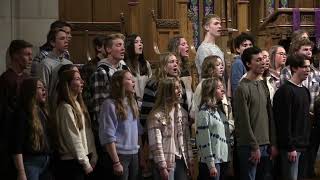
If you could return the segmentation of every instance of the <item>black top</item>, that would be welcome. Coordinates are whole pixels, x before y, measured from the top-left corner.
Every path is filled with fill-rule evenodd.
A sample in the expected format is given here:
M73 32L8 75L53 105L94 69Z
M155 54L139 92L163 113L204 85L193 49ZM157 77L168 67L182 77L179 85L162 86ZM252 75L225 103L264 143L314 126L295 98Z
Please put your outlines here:
M17 117L14 122L15 131L13 135L12 144L12 153L15 154L23 154L24 156L33 155L46 155L51 153L49 142L48 131L47 122L48 124L48 117L46 113L40 108L38 108L39 116L43 128L44 134L44 147L37 151L32 148L31 141L31 128L29 122L30 118L25 111L21 110L17 113Z
M277 140L279 149L286 150L290 152L294 150L299 151L303 151L307 147L309 143L309 139L311 123L309 118L310 96L309 90L303 86L301 87L296 85L289 81L286 81L283 85L279 87L278 91L275 93L273 101L273 110L274 118L276 123L277 135Z

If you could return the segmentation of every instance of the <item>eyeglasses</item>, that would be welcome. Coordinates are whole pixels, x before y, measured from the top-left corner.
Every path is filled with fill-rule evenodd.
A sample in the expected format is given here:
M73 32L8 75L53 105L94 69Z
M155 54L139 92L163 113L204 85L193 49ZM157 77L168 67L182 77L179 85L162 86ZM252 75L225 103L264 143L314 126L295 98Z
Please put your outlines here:
M283 52L278 52L280 53L275 53L280 55L283 56L287 56L287 54Z

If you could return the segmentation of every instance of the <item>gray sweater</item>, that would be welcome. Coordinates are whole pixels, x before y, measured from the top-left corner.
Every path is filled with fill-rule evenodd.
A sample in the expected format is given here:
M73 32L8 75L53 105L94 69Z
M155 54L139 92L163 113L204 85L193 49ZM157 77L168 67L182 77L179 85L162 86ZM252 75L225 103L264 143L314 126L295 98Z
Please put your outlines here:
M261 145L270 144L270 135L269 126L270 128L268 113L268 91L265 86L263 81L252 81L244 77L240 82L240 83L236 91L234 99L235 125L236 137L238 146L248 145L253 149L257 149Z

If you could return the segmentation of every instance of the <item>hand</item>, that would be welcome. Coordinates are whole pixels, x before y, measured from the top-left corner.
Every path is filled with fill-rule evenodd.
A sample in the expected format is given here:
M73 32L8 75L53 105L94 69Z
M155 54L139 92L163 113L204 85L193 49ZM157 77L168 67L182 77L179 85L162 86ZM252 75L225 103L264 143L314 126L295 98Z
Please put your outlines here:
M94 169L90 166L84 169L86 175L90 174L93 170Z
M163 180L168 180L169 178L169 171L165 168L160 170L160 175L162 179Z
M271 146L271 149L270 160L274 159L278 154L278 151L276 147L275 146Z
M123 167L119 161L118 163L114 164L113 167L114 173L116 176L120 176L123 175Z
M17 180L27 180L27 178L24 170L19 170L17 176Z
M214 167L213 166L210 170L210 177L214 177L218 175L217 169Z
M297 153L295 150L291 152L288 152L288 160L291 162L295 162L297 159Z
M251 151L251 157L249 158L249 162L250 161L255 164L258 164L260 161L261 153L259 148L253 151Z

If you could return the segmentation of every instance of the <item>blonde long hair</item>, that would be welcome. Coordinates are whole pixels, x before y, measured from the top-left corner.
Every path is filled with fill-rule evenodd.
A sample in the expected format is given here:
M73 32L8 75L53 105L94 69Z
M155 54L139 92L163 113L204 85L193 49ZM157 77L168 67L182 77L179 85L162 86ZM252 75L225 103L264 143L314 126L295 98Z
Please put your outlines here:
M72 70L66 70L61 73L61 74L57 88L58 90L58 105L61 103L66 103L72 106L75 118L77 127L79 128L79 130L83 129L84 125L82 121L82 115L83 113L85 119L85 123L90 127L91 126L90 121L90 117L87 109L84 103L81 93L80 92L77 96L77 100L80 105L81 110L77 108L76 103L76 102L72 96L71 91L70 84L74 77L75 73L79 73L78 71Z
M199 110L202 105L207 105L211 108L213 108L217 107L217 101L215 97L216 92L219 80L221 82L222 82L221 79L214 77L215 78L210 78L206 79L202 82L201 99L199 107Z
M155 78L157 81L167 78L167 74L168 74L166 70L166 66L167 66L169 62L169 58L172 56L173 56L177 57L175 53L173 52L166 52L161 54L160 55L160 60L158 68L156 70L155 74ZM180 69L178 65L179 74L178 77L180 74Z
M39 114L40 108L42 108L47 115L46 107L45 104L40 104L38 103L36 98L37 92L37 84L39 81L43 83L39 78L27 78L29 79L25 79L22 83L21 88L25 92L20 94L20 100L21 106L26 113L28 118L27 122L30 127L30 131L31 133L29 137L32 149L36 151L39 151L47 146L45 142L44 128L40 119Z
M123 81L126 73L130 73L131 75L130 71L126 70L121 70L114 73L111 79L111 98L115 100L115 105L116 113L118 117L118 119L123 120L127 119L128 115L127 109L125 103L125 99L127 99L130 107L133 113L133 117L136 119L139 115L139 112L136 100L135 99L134 94L126 93L125 87L123 85Z

